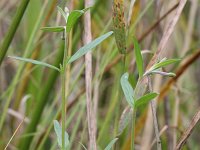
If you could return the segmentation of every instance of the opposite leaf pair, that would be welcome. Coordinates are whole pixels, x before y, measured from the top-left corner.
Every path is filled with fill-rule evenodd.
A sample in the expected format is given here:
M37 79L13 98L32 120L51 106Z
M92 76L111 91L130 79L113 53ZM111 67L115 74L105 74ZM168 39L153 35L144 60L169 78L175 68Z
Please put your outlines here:
M78 59L84 55L88 52L90 51L102 42L111 35L112 35L113 31L111 31L97 38L91 42L86 45L82 47L72 56L68 59L67 64L69 64L73 62ZM56 70L60 72L61 70L61 68L57 68L56 66L51 65L44 62L39 61L31 59L25 58L14 56L8 56L11 58L27 62L34 64L43 66Z
M124 73L121 78L120 83L121 81L121 86L124 93L126 99L129 104L132 108L136 108L147 103L151 100L155 98L158 94L156 93L149 93L143 96L136 100L134 97L134 91L131 85L128 80L129 75L128 73Z
M62 26L50 27L43 27L42 29L43 31L54 32L61 32L66 30L67 33L68 31L68 34L78 19L80 17L88 10L91 8L91 7L83 9L84 10L73 10L70 14L69 12L65 12L58 6L57 5L58 10L65 20L66 24L66 26Z

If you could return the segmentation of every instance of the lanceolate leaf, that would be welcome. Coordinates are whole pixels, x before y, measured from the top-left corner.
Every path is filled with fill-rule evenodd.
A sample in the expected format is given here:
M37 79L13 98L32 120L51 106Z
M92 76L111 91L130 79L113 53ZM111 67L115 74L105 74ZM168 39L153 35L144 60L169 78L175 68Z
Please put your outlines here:
M44 66L55 70L60 71L60 69L52 65L39 61L31 59L25 58L14 56L9 56L7 57L11 58L22 61L32 63L32 64Z
M143 105L147 103L151 100L155 98L158 94L156 93L149 93L143 96L137 100L136 99L135 106L136 108Z
M134 51L136 62L137 67L139 74L140 79L143 75L144 70L143 65L143 60L140 47L138 41L134 38L133 37L134 47Z
M42 27L41 30L49 32L63 32L64 31L64 27L62 26L59 26L55 27Z
M98 45L107 38L111 35L112 35L113 32L111 31L97 38L91 42L86 45L82 47L71 57L70 58L67 63L69 63L67 64L71 63L87 53L88 52L90 51Z
M113 25L115 38L118 49L121 54L125 54L126 52L126 31L124 15L124 1L122 0L114 0L113 3Z
M129 106L127 106L124 110L120 118L118 131L118 135L120 135L127 126L131 120L133 111L133 110L134 109Z
M111 150L113 146L118 139L119 138L116 138L112 140L107 146L104 150Z
M181 60L182 59L167 59L169 60L164 60L160 62L159 62L154 65L149 69L150 71L158 69L162 67L164 67L170 64L175 63Z
M76 22L79 17L83 15L86 11L90 9L91 7L87 8L86 8L82 10L74 10L69 14L66 27L66 31L69 32L70 32L70 31Z
M155 71L151 71L150 74L159 74L165 76L171 77L175 77L177 75L175 73L169 72L164 72L157 70L153 70Z
M58 6L57 7L57 8L60 13L64 18L67 23L68 18L67 13L66 15L66 11L65 13L62 8Z
M129 74L128 73L124 73L121 78L120 83L121 81L121 86L127 102L128 102L131 107L135 106L134 105L134 100L133 96L134 92L132 87L128 80Z
M57 137L58 144L61 149L62 146L62 129L58 121L56 120L54 120L54 129L56 133ZM69 136L67 132L65 132L65 148L66 150L69 144Z

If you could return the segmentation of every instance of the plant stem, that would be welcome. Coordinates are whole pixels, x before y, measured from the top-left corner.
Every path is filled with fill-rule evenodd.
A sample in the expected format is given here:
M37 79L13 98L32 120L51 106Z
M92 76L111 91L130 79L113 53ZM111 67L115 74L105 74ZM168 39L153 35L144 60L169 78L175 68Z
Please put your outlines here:
M67 34L66 29L65 27L64 34L64 41L65 39L64 48L64 55L62 67L61 76L62 88L61 86L62 90L62 150L65 150L65 125L66 111L65 107L66 103L65 99L66 97L65 91L66 77L66 68L67 52Z
M134 141L135 131L135 127L136 113L136 109L137 108L133 107L132 121L131 134L131 150L134 150Z

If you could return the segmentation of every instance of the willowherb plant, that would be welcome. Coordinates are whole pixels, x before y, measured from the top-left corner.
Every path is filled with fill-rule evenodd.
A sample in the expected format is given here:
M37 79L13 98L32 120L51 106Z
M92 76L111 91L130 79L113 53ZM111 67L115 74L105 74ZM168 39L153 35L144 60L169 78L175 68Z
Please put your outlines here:
M82 10L73 10L70 14L67 8L65 12L61 9L63 8L57 7L58 10L65 20L66 23L65 26L45 27L41 28L41 30L49 32L62 32L64 36L65 44L64 52L63 61L60 65L60 68L54 66L47 63L36 60L14 56L8 56L11 58L23 61L50 68L60 72L60 73L62 80L62 84L61 88L62 92L62 130L61 128L58 122L59 121L54 121L54 127L57 137L58 144L61 149L64 150L66 149L69 143L69 137L67 133L65 131L65 123L66 109L65 111L66 103L65 85L66 67L71 63L72 63L84 55L88 52L91 51L98 45L114 33L111 31L97 38L91 42L77 50L75 54L71 56L72 57L67 56L67 44L68 34L71 30L79 17L85 13L86 11L90 9L91 8L86 8Z
M129 74L128 73L124 73L121 77L121 81L120 79L122 89L125 96L125 98L129 105L128 108L125 109L121 117L120 121L119 130L118 129L119 134L121 134L123 130L124 130L131 120L131 115L132 117L132 139L131 149L133 150L134 148L134 136L135 124L136 112L137 108L148 103L148 102L152 100L157 96L158 96L158 93L152 92L146 94L138 98L136 98L136 96L132 87L128 80L129 76ZM165 58L155 64L149 69L144 73L143 59L142 56L140 47L136 39L134 38L133 37L134 49L135 56L137 68L139 75L138 81L145 77L145 76L149 76L153 74L160 74L166 76L175 76L175 74L170 72L163 72L162 73L161 68L173 63L180 61L180 59L167 59ZM139 86L137 83L136 88Z

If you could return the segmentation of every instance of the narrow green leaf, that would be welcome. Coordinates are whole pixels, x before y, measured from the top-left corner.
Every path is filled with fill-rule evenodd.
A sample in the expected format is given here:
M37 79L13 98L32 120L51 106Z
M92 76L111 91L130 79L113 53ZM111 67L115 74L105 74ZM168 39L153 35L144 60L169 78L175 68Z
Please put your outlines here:
M143 96L137 100L136 100L135 104L136 108L143 105L147 103L151 100L155 98L158 94L156 93L149 93Z
M61 7L57 6L57 8L59 12L64 18L67 23L68 17L66 13L65 13Z
M62 129L58 121L56 120L54 120L54 129L56 133L57 137L58 144L61 149L62 147ZM65 148L66 150L69 144L69 136L67 132L65 132Z
M112 140L107 146L104 150L111 150L111 149L115 143L118 139L119 138L116 138Z
M175 63L180 61L182 59L170 59L166 60L167 59L163 60L155 64L150 68L152 69L149 69L150 71L158 69L162 67L164 67L170 64Z
M129 106L127 106L124 110L120 118L118 131L118 135L120 135L124 130L127 126L131 120L133 112L133 108L132 108Z
M68 63L68 64L73 62L79 58L84 55L88 52L92 50L92 49L98 45L112 34L113 34L113 31L111 31L97 38L91 42L86 45L82 47L71 57L70 58L67 63Z
M134 92L132 87L128 80L129 74L128 73L124 73L121 78L120 83L121 81L121 86L127 102L128 102L131 107L135 106L134 105L134 100L133 96Z
M55 27L42 27L41 30L48 32L63 32L64 31L64 27L62 26L59 26Z
M135 39L137 38L133 38L134 46L134 51L136 62L137 67L140 79L143 75L144 71L143 64L143 60L141 52L141 49L137 40Z
M91 8L91 7L87 8L86 8L82 10L74 10L69 14L66 27L66 31L69 32L70 32L70 31L76 22L78 18L82 16L85 12Z
M22 61L28 62L33 64L38 65L44 66L55 70L60 71L60 69L52 65L39 61L31 59L25 58L14 56L9 56L7 57L11 58Z
M153 70L155 71L151 71L150 74L159 74L165 76L171 77L175 77L177 75L175 73L169 72L164 72L157 70Z

